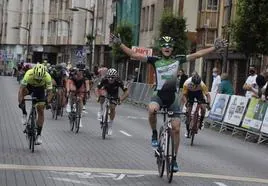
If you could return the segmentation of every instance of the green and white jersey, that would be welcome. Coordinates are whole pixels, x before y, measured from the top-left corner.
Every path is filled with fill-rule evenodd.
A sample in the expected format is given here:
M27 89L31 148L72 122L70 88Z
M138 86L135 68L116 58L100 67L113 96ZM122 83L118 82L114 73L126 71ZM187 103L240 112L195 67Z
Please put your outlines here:
M167 91L176 91L176 84L178 71L180 62L183 60L185 61L186 57L187 56L180 56L180 58L173 59L171 58L167 58L169 59L148 56L147 59L147 63L149 63L153 65L155 72L156 77L156 81L157 85L156 86L156 90Z

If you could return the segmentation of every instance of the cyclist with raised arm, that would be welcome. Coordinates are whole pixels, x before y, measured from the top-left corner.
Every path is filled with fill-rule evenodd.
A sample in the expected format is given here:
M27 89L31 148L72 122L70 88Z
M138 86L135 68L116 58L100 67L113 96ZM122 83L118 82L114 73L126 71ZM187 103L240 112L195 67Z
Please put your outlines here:
M46 68L45 66L41 64L37 64L34 68L27 71L24 77L21 82L21 85L19 90L18 95L19 108L22 110L23 114L23 124L26 124L27 120L27 113L25 105L24 96L32 94L32 96L37 98L37 102L36 105L38 117L37 118L37 137L35 143L36 145L40 145L42 142L41 138L41 134L44 122L44 112L45 104L46 100L45 91L47 91L47 102L50 103L52 98L52 84L51 77L47 71L46 73Z
M211 100L210 95L208 92L208 89L204 82L201 79L197 72L194 72L192 76L186 80L183 86L183 95L182 99L183 104L186 103L187 116L187 120L186 125L187 133L185 136L188 138L190 138L189 118L191 117L192 108L195 100L196 101L201 105L200 110L201 108L201 114L199 122L199 129L201 130L203 123L202 125L205 116L206 108L206 107L210 105Z
M162 57L151 56L147 56L143 54L136 53L121 42L120 36L116 36L112 34L110 38L112 43L118 45L123 51L125 53L133 59L140 61L146 62L152 65L155 71L156 81L156 90L154 94L151 99L151 103L148 105L149 115L149 121L152 131L152 147L158 147L157 131L156 127L157 119L155 112L165 105L168 106L168 109L174 111L179 111L179 107L176 92L176 80L179 68L180 63L183 61L188 61L196 59L206 55L216 50L227 46L227 41L220 39L216 39L214 46L209 48L198 51L195 53L183 56L180 56L180 58L176 58L172 57L172 54L174 46L174 41L172 37L166 36L162 37L159 39L161 50ZM174 117L172 120L172 125L173 135L175 143L175 149L176 155L179 149L180 135L180 121L178 117ZM176 159L173 163L173 171L177 172L179 169Z
M110 108L110 120L108 124L108 135L111 136L112 134L112 127L115 116L115 112L116 104L114 103L118 103L119 104L123 101L128 97L128 90L124 85L123 81L120 79L116 70L112 68L110 68L107 72L106 76L105 76L97 86L96 90L96 94L98 102L102 105L101 109L101 113L103 113L103 106L105 99L104 95L103 95L99 92L103 89L107 92L107 96L112 97L113 100L109 100L111 101ZM122 89L124 93L119 98L119 88L121 88Z

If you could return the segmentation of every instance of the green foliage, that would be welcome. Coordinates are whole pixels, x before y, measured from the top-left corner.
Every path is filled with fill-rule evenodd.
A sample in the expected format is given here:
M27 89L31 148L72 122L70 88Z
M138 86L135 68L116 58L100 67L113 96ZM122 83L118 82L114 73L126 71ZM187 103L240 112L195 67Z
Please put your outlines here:
M234 38L236 42L238 50L246 54L246 56L250 56L259 53L268 55L268 0L238 0L238 17L235 21L233 25L233 32Z
M187 50L187 37L185 32L186 28L186 22L185 18L181 17L177 17L173 15L172 11L168 9L165 9L163 13L160 22L160 37L164 36L168 36L173 37L175 41L174 54L186 54ZM155 43L158 44L158 42Z
M86 37L87 40L86 45L92 45L93 41L95 38L92 34L88 34Z
M132 28L131 24L125 22L120 24L119 24L115 30L115 35L120 34L120 36L122 41L126 46L131 48L133 40ZM115 61L119 62L127 59L129 57L123 52L122 51L119 46L113 46L113 48L112 52L114 57L115 57Z

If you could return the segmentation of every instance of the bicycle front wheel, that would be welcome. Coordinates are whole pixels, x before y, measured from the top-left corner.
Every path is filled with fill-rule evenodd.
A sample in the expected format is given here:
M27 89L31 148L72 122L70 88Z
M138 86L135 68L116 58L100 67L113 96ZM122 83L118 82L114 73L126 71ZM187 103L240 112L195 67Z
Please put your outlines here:
M81 111L80 104L77 103L76 106L76 117L75 124L76 128L75 129L75 133L78 133L79 131L80 125L81 115Z
M173 164L175 152L174 147L175 149L174 145L174 141L171 129L169 129L167 133L166 146L167 150L166 148L166 170L168 181L170 184L173 178L173 172L174 164Z
M106 135L108 131L108 108L106 108L104 114L102 118L103 118L102 127L102 139L105 139L106 137Z
M163 177L165 165L164 150L162 145L163 143L163 139L161 135L162 135L163 129L163 125L160 129L159 134L159 142L158 153L160 154L157 154L157 161L158 169L159 177Z

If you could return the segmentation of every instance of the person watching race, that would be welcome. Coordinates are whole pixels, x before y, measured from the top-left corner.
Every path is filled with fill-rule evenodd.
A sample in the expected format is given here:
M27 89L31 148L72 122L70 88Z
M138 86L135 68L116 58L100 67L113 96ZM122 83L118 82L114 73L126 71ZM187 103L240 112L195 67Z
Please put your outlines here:
M167 108L172 111L179 111L178 99L176 92L176 80L179 68L180 63L184 61L190 61L199 58L208 54L216 50L223 48L227 46L227 41L223 40L219 38L215 40L214 46L209 48L198 51L195 53L187 55L181 55L178 57L173 57L172 54L174 47L175 42L172 37L166 36L161 37L159 41L161 53L161 57L152 56L148 56L141 54L135 52L122 43L120 35L117 36L112 34L110 36L111 43L120 47L122 51L132 58L138 61L146 62L152 65L155 71L156 81L156 86L155 91L148 106L149 116L149 123L151 127L152 131L152 138L151 143L153 147L157 148L158 144L156 124L157 122L156 111L161 110L159 109L165 105L169 107ZM172 132L175 144L175 158L178 153L180 138L180 121L176 114L172 121ZM179 170L178 163L174 157L173 164L173 171L176 172Z
M101 108L100 112L103 113L103 105L105 100L105 96L100 92L104 89L107 93L107 97L112 97L112 100L110 100L110 120L108 124L108 135L111 136L112 134L112 127L115 116L115 111L116 105L114 102L120 101L117 103L120 104L128 97L128 89L125 87L123 82L118 75L118 74L116 70L117 69L111 68L107 71L106 75L97 86L96 91L97 101L100 102ZM121 88L122 89L124 93L119 98L119 88Z
M199 103L197 104L201 104L201 114L199 122L200 122L199 127L200 131L203 125L203 123L202 125L205 115L207 106L209 107L211 100L209 92L208 94L208 89L204 82L201 79L197 72L194 72L192 77L188 78L185 82L183 86L183 92L182 103L185 104L186 102L187 118L188 120L191 116L193 104L195 100ZM185 136L188 138L190 138L190 129L189 122L186 122L186 126L187 132ZM207 99L207 103L206 105L206 101Z
M52 82L51 77L47 71L46 73L46 68L45 66L41 64L37 64L33 69L28 70L24 76L24 77L21 82L21 85L19 89L18 96L19 107L22 111L23 115L22 121L25 125L27 121L27 113L24 98L27 95L32 95L32 96L37 98L36 106L37 110L38 117L37 118L37 137L35 142L36 146L42 144L41 134L44 122L44 111L46 100L48 104L51 102L52 96ZM47 101L45 95L45 91L47 91Z

